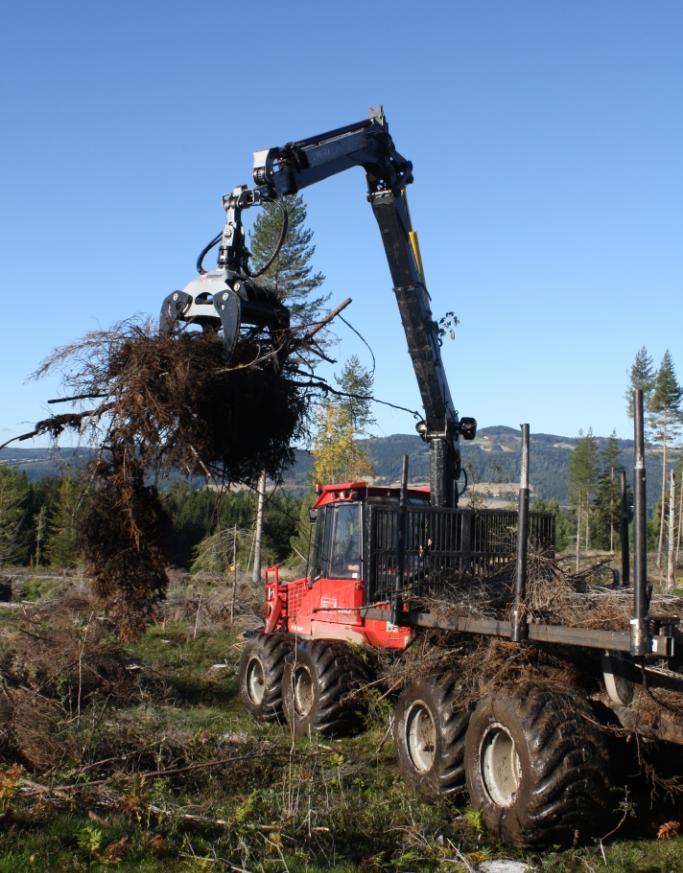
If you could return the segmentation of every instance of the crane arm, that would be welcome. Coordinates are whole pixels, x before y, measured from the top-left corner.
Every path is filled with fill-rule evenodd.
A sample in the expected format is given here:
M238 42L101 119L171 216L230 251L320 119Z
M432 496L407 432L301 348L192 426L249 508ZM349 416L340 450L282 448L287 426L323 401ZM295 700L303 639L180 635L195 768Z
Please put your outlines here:
M368 119L315 136L277 147L254 152L253 187L240 186L222 198L227 218L220 242L217 272L208 274L194 283L211 292L223 323L224 334L230 334L229 354L239 332L240 316L248 315L253 322L276 326L285 318L272 301L264 300L262 291L248 280L248 258L241 218L242 210L256 204L274 201L356 166L365 170L368 198L379 227L425 415L417 430L431 446L430 479L432 504L439 506L457 506L461 466L459 438L473 439L477 430L475 419L459 418L453 403L441 357L439 328L432 316L416 235L412 227L405 189L413 180L412 164L396 150L381 106L370 110ZM168 324L181 308L192 313L187 301L197 300L192 293L175 292L174 303L164 303ZM209 305L193 303L195 310Z
M452 400L441 356L439 329L432 316L416 235L412 227L405 189L413 180L411 163L396 151L381 107L371 110L367 120L281 147L255 152L253 181L267 192L267 197L295 194L303 188L356 166L365 169L368 188L368 197L380 230L403 326L425 413L425 419L420 428L421 434L431 445L430 476L432 502L436 505L457 505L457 481L460 475L459 435L472 439L477 425L471 418L460 421Z
M412 181L412 164L400 155L395 149L382 108L370 109L368 119L309 138L254 153L253 179L257 187L263 186L281 195L293 194L310 185L356 166L365 168L370 193L383 187L398 191Z

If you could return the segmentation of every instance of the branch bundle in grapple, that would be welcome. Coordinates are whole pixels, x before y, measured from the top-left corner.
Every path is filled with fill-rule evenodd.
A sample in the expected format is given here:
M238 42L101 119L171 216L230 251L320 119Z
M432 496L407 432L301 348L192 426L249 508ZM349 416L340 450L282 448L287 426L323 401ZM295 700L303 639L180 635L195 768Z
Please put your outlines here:
M42 366L37 375L59 367L64 371L64 383L74 397L96 401L91 408L38 422L35 432L58 436L66 427L88 432L92 444L103 446L91 468L92 480L82 527L83 552L97 592L116 616L124 633L132 632L147 616L155 601L164 594L167 583L162 543L169 526L155 488L148 484L150 476L174 470L205 475L222 482L254 482L263 470L276 480L292 458L291 441L300 428L307 400L291 378L292 369L287 363L277 368L256 339L241 339L227 364L222 343L212 332L185 332L177 336L158 335L147 325L125 322L111 331L90 333L78 342L57 350Z
M110 331L89 333L82 341L59 349L42 365L39 375L60 365L66 372L64 383L75 394L101 400L93 409L41 421L35 430L58 435L65 427L82 428L88 421L98 443L101 435L107 444L133 449L135 459L147 470L179 469L187 473L210 473L225 481L254 481L264 468L270 476L277 479L292 456L291 444L305 408L305 400L291 378L286 366L278 371L272 365L272 359L261 359L259 343L245 340L240 342L229 365L224 360L222 343L209 333L184 333L177 337L155 335L149 325L139 325L127 322Z

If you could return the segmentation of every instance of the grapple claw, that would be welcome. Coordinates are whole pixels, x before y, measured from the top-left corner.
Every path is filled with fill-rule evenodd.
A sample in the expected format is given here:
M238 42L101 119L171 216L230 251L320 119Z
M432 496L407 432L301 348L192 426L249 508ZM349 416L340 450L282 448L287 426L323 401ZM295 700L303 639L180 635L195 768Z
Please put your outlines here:
M175 291L166 297L161 308L159 324L160 334L171 335L179 322L194 323L206 330L221 333L227 361L231 360L233 353L238 342L243 324L266 330L266 335L272 341L289 328L289 311L271 292L228 271L219 270L198 275L181 291ZM278 351L274 357L278 363L283 354ZM284 348L281 342L277 346Z
M160 334L165 335L172 333L174 327L179 320L182 320L183 312L188 308L192 301L191 296L183 291L175 291L168 295L163 301L160 313L159 322L159 330Z
M213 296L213 304L219 316L223 333L223 340L226 358L230 360L240 334L241 318L241 299L234 290L227 290Z

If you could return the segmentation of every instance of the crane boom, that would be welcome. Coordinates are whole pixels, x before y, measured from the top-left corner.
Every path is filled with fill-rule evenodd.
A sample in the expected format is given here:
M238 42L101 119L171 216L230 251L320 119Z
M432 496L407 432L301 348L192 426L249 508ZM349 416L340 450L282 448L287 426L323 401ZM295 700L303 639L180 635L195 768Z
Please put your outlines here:
M433 505L452 506L457 504L457 481L460 475L459 435L472 438L476 425L471 418L460 421L452 400L440 350L441 340L437 324L433 319L415 232L412 227L405 188L413 181L412 164L396 151L383 111L379 108L371 109L367 120L281 147L255 152L253 177L256 185L267 188L270 196L294 194L303 188L355 166L365 169L368 188L367 195L379 227L393 283L394 290L425 413L422 435L431 445L430 484Z
M434 506L457 506L461 464L459 437L472 440L477 432L475 419L457 417L443 365L439 327L433 318L415 231L412 227L405 188L413 181L412 166L395 148L382 107L370 109L368 119L309 138L254 153L253 179L256 187L239 186L223 198L227 221L219 242L218 271L205 275L164 303L161 321L167 325L184 310L198 316L212 304L196 303L195 288L211 291L231 351L239 331L240 316L274 330L285 321L282 311L245 277L249 255L245 244L240 211L252 205L267 202L279 202L282 198L353 167L361 167L366 174L368 199L378 224L425 416L418 426L419 433L430 445L430 473L431 501ZM217 317L214 311L205 318Z

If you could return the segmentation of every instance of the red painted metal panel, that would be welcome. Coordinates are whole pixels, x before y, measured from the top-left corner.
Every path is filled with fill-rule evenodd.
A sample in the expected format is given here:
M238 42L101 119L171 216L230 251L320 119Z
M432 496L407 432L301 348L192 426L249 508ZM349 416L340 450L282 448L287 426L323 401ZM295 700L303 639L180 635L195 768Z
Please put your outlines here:
M353 482L330 485L318 486L318 495L313 508L317 509L328 504L344 501L356 501L370 497L389 497L398 499L400 489L391 487L371 486L364 482ZM414 487L408 489L408 496L418 497L425 500L431 491L428 487Z
M394 626L389 619L390 613L387 603L386 620L378 618L366 619L363 615L363 581L356 579L333 579L323 578L310 585L308 579L304 578L287 583L280 582L279 567L275 565L267 568L265 572L266 604L265 633L286 631L305 637L344 640L358 644L387 649L404 649L415 633L411 628Z

